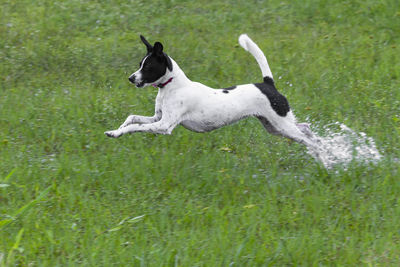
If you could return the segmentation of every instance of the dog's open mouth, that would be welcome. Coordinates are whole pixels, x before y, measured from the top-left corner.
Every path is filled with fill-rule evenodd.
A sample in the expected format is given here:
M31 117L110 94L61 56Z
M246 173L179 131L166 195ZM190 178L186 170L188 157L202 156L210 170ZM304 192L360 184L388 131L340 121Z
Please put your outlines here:
M140 88L144 86L145 82L144 81L140 81L142 82L136 83L136 87Z

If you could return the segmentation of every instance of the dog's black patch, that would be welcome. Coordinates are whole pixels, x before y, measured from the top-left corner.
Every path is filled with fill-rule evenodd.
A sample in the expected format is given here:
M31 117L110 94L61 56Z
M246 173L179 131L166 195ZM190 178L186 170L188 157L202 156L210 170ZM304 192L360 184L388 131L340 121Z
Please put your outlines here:
M232 90L236 88L238 86L230 86L232 87L223 88L223 91L222 92L227 94L228 92L229 94L229 90Z
M274 81L271 77L265 76L263 79L264 83L269 84L275 87L274 82Z
M275 87L273 79L269 77L264 77L264 82L262 83L255 83L254 85L265 95L266 95L269 100L274 111L280 116L284 117L290 111L290 107L288 102L286 98L281 94L277 91L276 87Z
M156 81L164 75L165 75L167 67L165 61L160 58L152 53L144 60L141 72L142 76L142 81L146 83L152 83Z
M141 72L142 76L142 81L145 83L152 83L156 81L164 75L165 75L167 69L172 70L172 62L166 53L163 52L163 47L161 43L157 41L152 47L149 43L143 36L140 36L142 41L146 46L147 50L147 54L140 63L140 65L142 68Z

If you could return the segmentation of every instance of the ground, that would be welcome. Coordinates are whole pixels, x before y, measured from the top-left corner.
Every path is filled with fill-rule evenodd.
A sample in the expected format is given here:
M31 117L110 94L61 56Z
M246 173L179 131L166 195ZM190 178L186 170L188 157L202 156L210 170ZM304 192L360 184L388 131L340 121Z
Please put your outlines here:
M396 266L400 264L399 150L400 118L400 17L398 1L280 1L163 1L15 1L5 0L0 3L0 260L0 266L285 266L341 265ZM135 88L127 78L137 67L146 50L138 38L141 33L151 42L161 41L167 53L178 62L189 78L216 87L262 81L261 72L253 57L238 46L237 37L246 32L266 54L278 88L287 97L299 120L311 122L314 131L322 133L326 124L340 122L373 138L384 158L376 165L352 163L345 168L339 166L329 171L309 156L303 146L268 134L256 119L248 119L207 134L197 134L178 126L169 137L142 133L124 136L115 140L106 137L102 132L118 127L129 114L153 115L156 91L152 88Z

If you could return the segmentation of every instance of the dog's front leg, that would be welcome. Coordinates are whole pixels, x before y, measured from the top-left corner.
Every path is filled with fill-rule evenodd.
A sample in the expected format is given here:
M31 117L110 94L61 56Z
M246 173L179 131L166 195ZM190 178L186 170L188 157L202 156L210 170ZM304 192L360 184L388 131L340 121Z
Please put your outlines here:
M138 132L148 132L158 134L171 134L172 130L175 128L178 123L177 122L164 119L160 119L162 120L152 123L146 124L131 124L125 127L116 130L104 132L109 137L117 138L123 135L124 134Z
M160 120L162 116L161 105L161 97L160 90L156 98L155 105L155 112L154 116L150 117L145 116L133 115L128 116L124 123L119 127L119 129L123 128L131 124L148 124L156 122Z
M161 112L159 112L154 115L155 116L149 117L145 116L133 115L128 116L124 123L120 125L119 129L120 129L132 124L148 124L153 123L160 120L161 118Z

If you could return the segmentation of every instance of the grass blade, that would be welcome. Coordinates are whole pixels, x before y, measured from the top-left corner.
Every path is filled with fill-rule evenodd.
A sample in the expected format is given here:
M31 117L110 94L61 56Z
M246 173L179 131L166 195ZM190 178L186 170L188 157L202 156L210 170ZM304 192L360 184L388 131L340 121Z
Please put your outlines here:
M13 256L13 252L18 249L20 242L22 238L22 236L24 232L24 228L22 228L18 233L16 237L16 240L9 253L7 257L7 264L5 265L11 265L11 262L10 262Z
M5 183L9 180L16 170L16 168L14 168L5 178L3 181L3 183Z
M50 186L43 191L41 193L37 198L31 201L17 210L11 218L3 220L0 221L0 229L1 229L7 225L14 221L25 211L33 206L42 199L48 194L51 188L51 186Z

